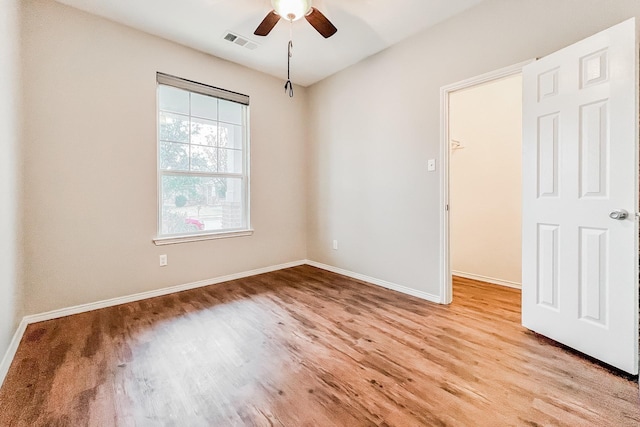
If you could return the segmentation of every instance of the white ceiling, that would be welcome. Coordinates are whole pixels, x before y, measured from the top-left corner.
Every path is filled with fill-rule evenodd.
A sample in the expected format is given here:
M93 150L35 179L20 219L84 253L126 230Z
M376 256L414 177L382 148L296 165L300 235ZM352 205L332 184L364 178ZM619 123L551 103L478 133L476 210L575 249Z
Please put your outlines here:
M231 61L285 79L286 75L287 43L289 39L289 24L282 19L267 37L253 36L253 31L272 8L270 0L58 0L56 1ZM326 15L339 30L332 38L324 39L303 19L293 23L293 37L292 80L297 84L308 86L398 42L411 35L436 24L481 2L483 0L314 0L313 5ZM222 39L228 30L259 44L257 50L250 50Z

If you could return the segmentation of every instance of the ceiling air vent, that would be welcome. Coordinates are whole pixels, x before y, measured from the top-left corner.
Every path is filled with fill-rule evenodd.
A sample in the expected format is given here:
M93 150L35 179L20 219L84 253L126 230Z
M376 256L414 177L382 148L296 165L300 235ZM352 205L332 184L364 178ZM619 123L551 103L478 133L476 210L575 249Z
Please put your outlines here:
M257 49L258 45L257 43L250 41L246 38L231 32L227 32L223 38L228 41L233 43L239 46L244 47L250 50L254 50Z

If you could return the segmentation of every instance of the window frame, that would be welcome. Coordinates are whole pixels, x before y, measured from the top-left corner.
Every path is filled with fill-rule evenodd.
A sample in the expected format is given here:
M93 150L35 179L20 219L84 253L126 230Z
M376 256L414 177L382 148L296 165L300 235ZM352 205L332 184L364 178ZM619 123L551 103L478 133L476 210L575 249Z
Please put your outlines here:
M251 227L250 190L250 115L249 96L166 74L158 72L156 76L156 108L155 112L156 126L156 139L157 205L156 235L152 240L157 245L165 245L207 240L247 236L254 234ZM167 86L218 99L238 103L244 105L244 121L242 128L244 133L242 151L242 173L166 170L161 168L160 111L160 86ZM208 230L170 234L162 234L162 213L163 205L162 182L164 176L183 176L233 178L242 178L243 198L242 198L244 226L239 228L218 230ZM190 110L189 115L189 122L198 116L192 116ZM221 123L217 119L215 123ZM190 139L188 145L192 145Z

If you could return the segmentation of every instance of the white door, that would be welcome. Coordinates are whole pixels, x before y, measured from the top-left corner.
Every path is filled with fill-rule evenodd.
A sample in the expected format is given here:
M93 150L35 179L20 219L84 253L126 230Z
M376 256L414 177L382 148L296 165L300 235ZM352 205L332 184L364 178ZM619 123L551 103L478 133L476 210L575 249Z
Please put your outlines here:
M522 322L525 327L629 373L638 374L638 230L636 218L638 207L638 81L635 19L631 19L526 66L523 71L523 252Z

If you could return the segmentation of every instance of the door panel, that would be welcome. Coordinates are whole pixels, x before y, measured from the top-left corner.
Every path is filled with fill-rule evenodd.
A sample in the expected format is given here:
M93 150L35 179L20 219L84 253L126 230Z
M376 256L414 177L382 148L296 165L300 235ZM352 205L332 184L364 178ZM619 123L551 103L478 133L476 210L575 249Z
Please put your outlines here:
M602 326L608 326L606 312L609 289L609 275L607 271L608 237L608 230L580 227L580 262L579 291L580 295L579 318L583 320L594 322Z
M558 243L558 225L538 224L538 273L537 296L537 303L542 306L556 310L558 309Z
M632 374L638 373L638 228L635 214L638 208L638 82L635 20L629 20L526 66L523 72L523 307L524 326ZM627 210L630 216L620 220L610 218L609 214L616 210Z
M597 197L608 197L609 160L608 156L609 148L608 101L604 100L580 107L580 150L579 154L580 176L580 194L582 198Z
M539 163L538 180L538 197L558 197L558 169L559 165L558 146L559 114L554 113L549 115L540 117L538 127L538 159Z

